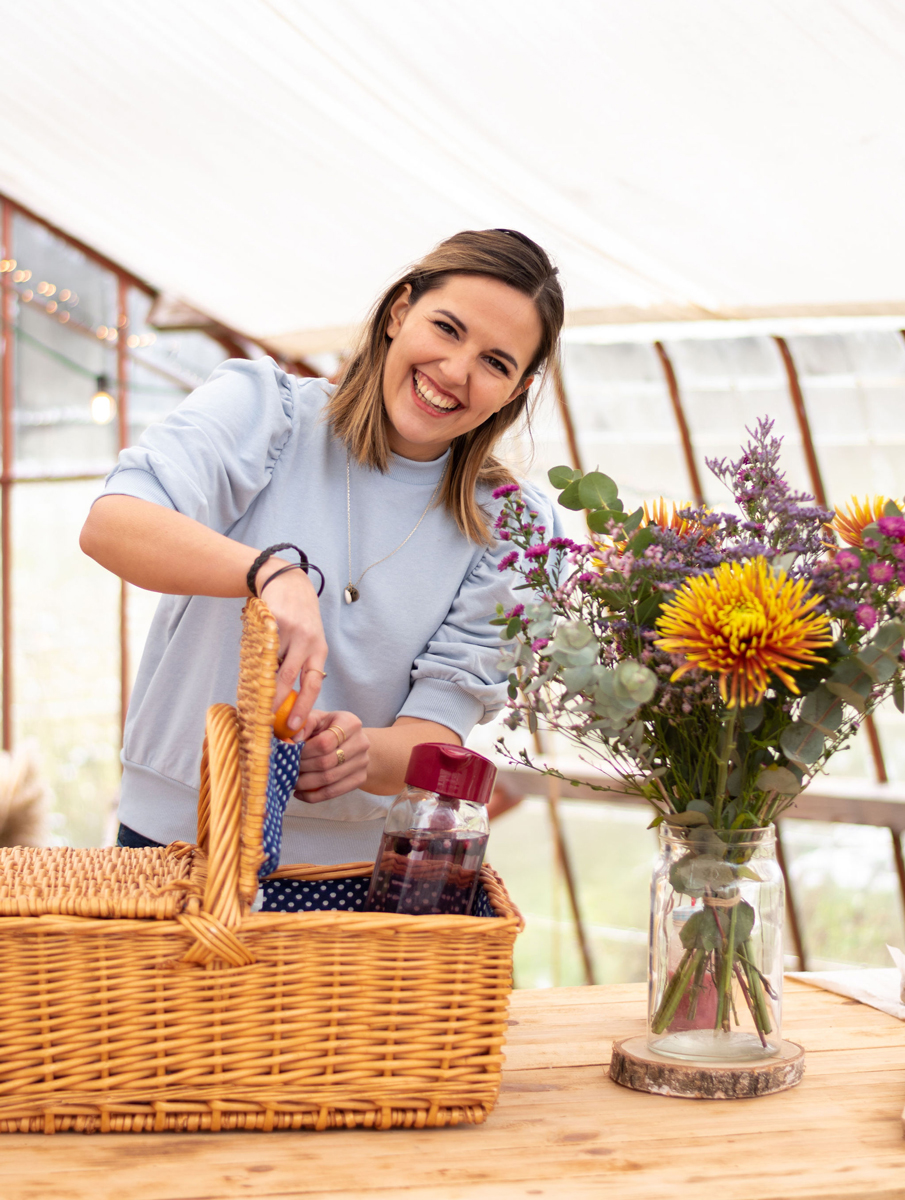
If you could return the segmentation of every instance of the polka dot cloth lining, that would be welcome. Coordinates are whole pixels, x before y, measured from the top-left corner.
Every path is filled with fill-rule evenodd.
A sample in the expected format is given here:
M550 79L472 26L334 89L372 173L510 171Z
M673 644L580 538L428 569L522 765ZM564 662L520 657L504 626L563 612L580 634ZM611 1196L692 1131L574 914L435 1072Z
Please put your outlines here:
M258 879L261 880L276 869L279 864L281 847L283 815L298 778L302 744L286 743L273 736L271 748L266 799L266 809L262 835L262 842L265 858L258 872Z
M370 877L349 877L317 882L282 880L263 883L261 890L263 894L261 911L281 911L298 912L332 910L363 911L370 882ZM483 886L479 885L472 912L477 917L496 917Z

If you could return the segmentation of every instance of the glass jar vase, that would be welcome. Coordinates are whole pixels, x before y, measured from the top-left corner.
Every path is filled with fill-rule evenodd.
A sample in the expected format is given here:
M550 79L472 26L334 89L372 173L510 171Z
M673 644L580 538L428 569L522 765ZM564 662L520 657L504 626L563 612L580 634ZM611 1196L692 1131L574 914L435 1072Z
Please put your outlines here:
M774 828L714 831L710 826L680 827L664 823L659 827L661 854L652 879L649 963L649 1047L673 1058L735 1062L765 1058L780 1051L783 956L784 882L776 857Z

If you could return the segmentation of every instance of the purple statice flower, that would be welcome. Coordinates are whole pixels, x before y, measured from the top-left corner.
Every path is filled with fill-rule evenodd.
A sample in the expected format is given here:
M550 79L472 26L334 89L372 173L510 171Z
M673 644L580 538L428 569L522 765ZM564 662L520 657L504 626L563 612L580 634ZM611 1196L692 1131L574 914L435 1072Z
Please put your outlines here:
M875 539L868 537L862 537L862 543L865 548L874 551L878 551L880 548L880 544Z
M861 626L868 630L872 629L877 623L877 613L875 608L871 605L866 603L858 606L855 610L855 615L856 619Z
M536 559L544 557L550 552L550 546L544 543L540 543L529 547L525 551L525 557L528 559Z
M883 562L879 562L870 565L868 568L868 574L872 582L876 584L882 584L890 582L894 578L895 572L892 564Z
M901 538L905 537L905 517L901 516L894 516L890 517L882 517L876 522L880 531L884 536L889 537Z
M518 484L511 483L500 486L492 492L493 499L497 499L505 497L520 491Z
M891 547L891 552L894 558L895 558L901 563L905 562L905 544L898 543Z
M513 607L510 611L504 614L506 620L510 620L517 616L521 616L524 612L524 605L520 603Z
M853 550L841 550L835 557L834 561L836 566L847 573L858 570L861 564L859 556Z
M503 557L499 563L497 569L501 572L506 570L513 566L518 561L519 555L517 551L512 551Z
M531 651L537 653L549 644L550 639L544 638L538 638L531 643Z

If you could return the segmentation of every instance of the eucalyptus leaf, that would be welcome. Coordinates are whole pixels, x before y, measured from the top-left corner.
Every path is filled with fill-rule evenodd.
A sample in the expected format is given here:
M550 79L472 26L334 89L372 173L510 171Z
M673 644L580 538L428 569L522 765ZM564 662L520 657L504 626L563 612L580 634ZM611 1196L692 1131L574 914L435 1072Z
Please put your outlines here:
M721 945L722 940L713 911L709 908L704 907L687 918L680 932L680 938L683 946L686 950L701 949L711 953Z
M693 799L686 807L686 812L691 811L702 813L706 815L710 819L713 813L713 805L710 803L701 799Z
M674 890L690 896L702 896L705 891L726 887L735 881L735 873L733 867L724 860L706 855L687 855L673 865L670 871L670 882Z
M786 728L781 735L780 742L781 747L788 758L797 760L806 764L817 762L823 750L825 738L823 734L812 726L800 721L796 721Z
M863 663L873 670L879 682L885 683L893 676L900 665L899 657L903 648L905 629L900 622L892 621L881 626L870 643L860 651L858 656Z
M742 730L749 733L757 730L763 722L764 716L764 709L762 703L742 708L740 714L740 722Z
M610 522L622 523L622 514L620 511L607 508L603 508L589 512L587 522L590 529L594 532L601 534L607 534L610 530Z
M901 678L895 681L892 695L896 709L901 713L905 713L905 687Z
M898 505L892 500L888 500L884 507L884 516L889 517L902 516L903 514Z
M578 489L582 507L591 510L609 508L618 495L618 486L610 477L598 471L593 471L582 477L578 482Z
M856 709L862 716L866 711L866 706L865 701L857 691L846 684L835 680L831 679L825 681L824 685L830 692L839 697L845 702Z
M736 947L743 945L748 939L752 933L755 921L755 913L753 907L747 902L743 900L738 904L735 929L735 943Z
M548 478L551 484L555 489L560 490L567 488L569 484L578 480L581 476L581 472L570 467L561 465L551 468L548 472Z
M632 534L640 525L643 518L644 512L643 507L639 507L624 519L622 523L624 531L628 535Z
M727 791L730 797L734 798L738 797L741 792L743 785L743 770L739 767L735 767L729 774L727 780Z
M774 765L765 768L758 774L755 785L758 789L766 793L772 791L785 796L797 796L801 790L801 784L798 778L788 769Z
M629 659L619 663L615 669L614 675L613 692L617 699L639 706L650 701L656 691L657 681L656 675L650 669L634 660Z
M697 810L686 809L685 812L668 814L668 824L686 828L701 825L709 824L709 819L707 815Z
M650 526L646 526L638 531L631 540L628 547L632 554L637 558L655 541L656 535L654 531Z
M578 693L584 689L590 684L594 677L593 666L577 666L563 669L561 677L569 693Z
M570 483L561 493L558 498L558 502L561 506L574 511L579 511L585 507L580 497L579 490L579 481L577 480Z
M824 685L820 685L805 697L799 715L801 721L814 727L826 737L835 732L843 721L842 704L839 697L835 696Z

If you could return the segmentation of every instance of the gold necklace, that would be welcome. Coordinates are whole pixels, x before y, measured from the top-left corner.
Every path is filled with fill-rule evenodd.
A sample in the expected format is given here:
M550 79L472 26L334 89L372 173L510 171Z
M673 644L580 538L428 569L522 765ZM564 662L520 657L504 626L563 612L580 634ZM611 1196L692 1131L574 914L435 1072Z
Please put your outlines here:
M349 581L344 591L345 603L350 604L360 599L360 591L358 586L366 574L374 567L381 564L397 553L411 538L420 526L433 504L443 482L448 464L448 460L427 505L413 529L397 547L385 556L366 567L354 584L352 580L351 514L350 456L347 455L347 527L348 547Z

